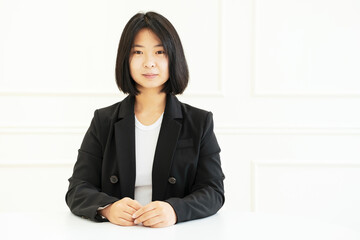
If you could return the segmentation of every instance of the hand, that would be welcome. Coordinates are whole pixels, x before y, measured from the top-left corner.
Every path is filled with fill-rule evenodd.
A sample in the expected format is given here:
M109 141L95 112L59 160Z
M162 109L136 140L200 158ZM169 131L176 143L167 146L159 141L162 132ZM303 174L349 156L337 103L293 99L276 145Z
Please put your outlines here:
M122 226L131 226L135 225L134 220L132 216L136 211L142 208L142 205L135 200L126 197L110 205L104 209L100 210L100 214L108 219L111 223Z
M141 223L145 226L157 228L162 227L170 226L175 224L177 219L175 211L169 203L161 201L156 201L150 203L136 211L132 216L135 220L134 223L137 224Z

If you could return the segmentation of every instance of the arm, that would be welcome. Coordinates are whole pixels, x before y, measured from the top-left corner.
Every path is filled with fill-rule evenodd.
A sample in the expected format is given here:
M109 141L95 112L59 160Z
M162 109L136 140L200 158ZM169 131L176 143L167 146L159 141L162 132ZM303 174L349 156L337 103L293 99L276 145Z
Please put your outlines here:
M94 117L89 128L84 137L73 172L72 176L69 180L70 185L66 197L66 203L74 214L80 216L96 221L106 221L98 214L97 209L117 201L118 199L101 192L101 175L102 163L103 147L101 144L99 135L100 123L97 111L95 111Z
M219 153L220 153L220 149L213 131L213 124L212 113L208 113L203 133L201 140L199 157L195 181L191 189L191 193L183 198L171 198L166 200L173 208L177 217L177 222L181 222L206 217L215 214L222 206L225 200L224 193L224 187L223 183L224 175L222 171Z

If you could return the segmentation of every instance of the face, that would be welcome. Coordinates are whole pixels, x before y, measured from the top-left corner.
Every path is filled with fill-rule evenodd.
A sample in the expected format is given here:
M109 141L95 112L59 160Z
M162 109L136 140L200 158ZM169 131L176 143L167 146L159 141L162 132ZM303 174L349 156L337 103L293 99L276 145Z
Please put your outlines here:
M155 90L159 92L163 89L164 84L169 78L169 65L168 58L161 41L151 30L145 28L139 31L135 37L130 56L129 60L130 72L131 76L134 80L136 82L137 88L141 93L147 90Z

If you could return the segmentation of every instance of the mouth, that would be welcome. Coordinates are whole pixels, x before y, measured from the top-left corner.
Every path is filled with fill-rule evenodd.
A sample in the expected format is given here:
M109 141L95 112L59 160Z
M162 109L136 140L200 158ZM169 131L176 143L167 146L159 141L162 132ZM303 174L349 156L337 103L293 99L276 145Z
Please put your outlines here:
M148 73L144 74L142 74L145 78L152 79L158 76L158 74Z

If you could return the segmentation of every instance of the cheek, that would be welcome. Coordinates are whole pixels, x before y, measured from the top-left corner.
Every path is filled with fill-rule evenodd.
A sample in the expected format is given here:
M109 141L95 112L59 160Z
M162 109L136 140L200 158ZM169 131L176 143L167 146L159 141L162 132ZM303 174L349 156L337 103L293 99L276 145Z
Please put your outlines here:
M130 73L131 75L136 74L136 73L139 69L139 61L136 59L132 59L129 61L129 65Z
M161 67L162 71L168 74L169 74L169 64L167 60L166 61L162 61L161 63Z

